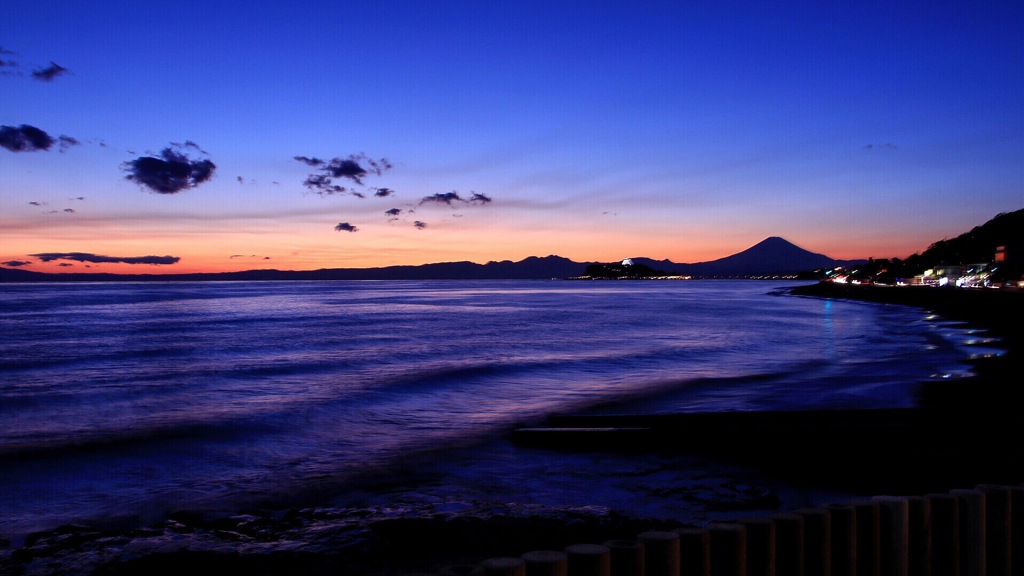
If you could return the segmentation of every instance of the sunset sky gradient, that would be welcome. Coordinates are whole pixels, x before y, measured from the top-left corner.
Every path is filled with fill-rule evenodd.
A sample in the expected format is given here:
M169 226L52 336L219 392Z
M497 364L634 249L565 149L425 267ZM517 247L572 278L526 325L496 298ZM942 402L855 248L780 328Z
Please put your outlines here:
M0 265L38 271L179 272L386 266L462 260L481 262L557 254L578 261L610 261L639 256L693 263L725 257L773 235L834 258L905 257L1024 204L1024 2L357 2L64 2L9 0L0 6L0 206ZM165 148L192 162L212 162L213 174L172 193L155 192L131 167L142 158L160 158ZM40 129L54 140L48 149L17 149L22 126ZM325 168L332 159L354 161L366 174ZM175 263L126 263L147 256L171 256ZM316 186L318 174L345 191ZM369 162L387 162L376 174Z

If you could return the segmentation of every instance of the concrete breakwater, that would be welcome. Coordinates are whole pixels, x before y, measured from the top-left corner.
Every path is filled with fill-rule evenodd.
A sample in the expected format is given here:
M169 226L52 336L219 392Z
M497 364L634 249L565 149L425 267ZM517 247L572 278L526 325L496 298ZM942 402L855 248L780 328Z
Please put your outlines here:
M437 572L443 576L825 576L1007 576L1024 573L1024 486L983 484L972 488L915 496L877 496L869 499L800 510L702 527L638 533L635 538L572 545L560 550L527 550L518 556L490 558L476 564L445 566Z

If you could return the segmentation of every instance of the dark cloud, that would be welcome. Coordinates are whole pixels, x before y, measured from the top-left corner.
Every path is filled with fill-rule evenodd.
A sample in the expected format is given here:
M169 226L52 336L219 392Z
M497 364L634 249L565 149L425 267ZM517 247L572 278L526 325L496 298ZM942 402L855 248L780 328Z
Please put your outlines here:
M346 222L343 222L338 224L333 228L337 231L355 232L359 230L357 227Z
M150 264L153 265L169 265L177 263L181 258L173 256L153 256L123 257L107 256L88 253L83 253L73 252L71 253L42 253L29 255L37 258L44 262L48 262L58 260L67 260L80 262L103 263Z
M0 146L14 152L19 152L44 150L49 150L54 143L54 139L44 131L31 125L22 124L18 127L6 126L0 126Z
M35 206L44 206L48 204L44 202L33 201L30 201L29 204Z
M492 202L491 198L483 194L473 192L470 198L465 202L473 204L487 204Z
M49 66L45 68L32 71L32 77L37 80L49 82L56 78L70 72L67 69L51 61Z
M75 210L70 208L66 208L62 211L65 213L75 213Z
M72 198L70 199L72 200L84 201L86 198L83 196L81 196Z
M421 205L430 203L439 204L443 204L454 207L457 204L470 204L481 205L493 202L491 198L483 194L472 192L470 198L464 198L456 191L452 191L445 193L437 193L433 195L422 198L419 204Z
M229 259L247 258L256 259L267 260L272 259L268 256L261 257L256 255L250 255L246 256L246 255L237 254L229 256Z
M8 50L0 46L0 55L17 55L17 53L13 51Z
M0 262L0 265L11 267L18 267L28 265L32 263L31 261L12 260L4 262Z
M58 263L58 266L61 267L73 267L74 265L74 264L63 262L62 263Z
M465 202L455 190L451 192L443 193L437 193L433 195L422 198L420 202L420 206L426 203L431 203L444 204L452 206L454 202Z
M387 188L371 188L372 191L374 191L374 196L382 198L391 196L395 193L393 189Z
M293 159L306 164L310 166L318 167L324 165L325 162L321 159L313 157L313 158L308 157L304 156L294 156Z
M393 216L391 217L397 216L401 214L402 210L398 208L391 208L393 209L386 210L385 213L388 216Z
M366 176L373 175L380 176L393 166L385 157L377 161L362 154L355 154L344 158L336 157L327 162L317 157L293 156L295 160L318 169L319 173L310 174L304 182L305 186L312 191L323 196L346 193L352 194L361 198L365 196L362 192L336 184L335 179L346 179L359 186L363 186L363 180ZM387 190L390 195L390 189L373 189L378 190Z
M175 194L190 188L194 188L212 178L216 165L208 159L191 159L186 153L172 148L182 146L172 144L173 147L164 148L159 157L143 156L123 164L123 168L128 174L125 178L160 194ZM199 149L193 142L188 141L184 147Z
M361 179L367 175L367 171L356 161L352 159L343 159L335 158L330 162L322 167L327 173L336 178L348 178L357 184L362 185Z
M322 174L310 174L308 178L303 183L309 190L313 191L322 196L348 193L349 189L341 185L333 184L329 176Z
M427 224L421 221L414 221L413 225L418 229L422 229L426 228Z

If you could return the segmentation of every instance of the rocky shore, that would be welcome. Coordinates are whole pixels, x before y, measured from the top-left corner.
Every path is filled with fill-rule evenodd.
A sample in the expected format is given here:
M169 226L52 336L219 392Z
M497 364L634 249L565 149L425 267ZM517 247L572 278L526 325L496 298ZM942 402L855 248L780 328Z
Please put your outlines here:
M22 542L0 542L0 575L181 573L242 571L249 574L390 574L436 572L439 567L473 563L488 557L517 554L534 549L559 549L569 544L631 537L642 531L680 527L678 522L624 517L602 508L590 507L556 510L513 505L477 509L440 503L410 515L408 510L313 508L216 516L182 511L156 526L66 526L30 535ZM853 299L925 308L948 320L961 321L977 329L977 338L1007 351L1003 354L979 356L971 361L976 377L931 384L921 392L921 408L904 411L845 412L840 419L813 413L803 415L777 414L723 423L732 433L704 437L703 450L758 465L809 489L838 486L861 494L919 494L984 483L1020 483L1024 476L1024 458L1012 448L1019 409L1011 403L1011 390L1020 372L1020 346L1024 292L837 285L824 283L792 290L794 296ZM779 505L773 494L752 486L736 486L729 497L738 510L765 510ZM656 425L655 434L684 435L687 421L669 418ZM703 420L699 427L716 426L713 421Z

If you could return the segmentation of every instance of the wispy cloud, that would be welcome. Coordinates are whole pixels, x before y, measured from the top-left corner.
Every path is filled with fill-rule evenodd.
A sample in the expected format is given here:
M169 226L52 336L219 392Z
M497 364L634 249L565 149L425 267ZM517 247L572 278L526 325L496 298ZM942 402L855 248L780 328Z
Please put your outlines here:
M71 146L77 146L81 143L76 139L72 137L65 135L60 135L57 140L60 152L63 153Z
M373 191L375 197L383 198L391 196L396 192L389 188L371 188L371 191Z
M147 256L129 257L109 256L77 252L70 252L68 253L48 253L30 254L29 256L35 257L44 262L59 261L63 260L80 262L99 263L115 263L161 265L169 265L177 263L181 257L169 256Z
M313 157L299 156L294 156L293 159L313 167L318 167L322 166L325 162L321 159Z
M194 142L186 141L185 145L174 144L162 150L159 157L143 156L123 164L124 171L128 172L126 179L133 181L150 190L162 194L175 194L196 186L212 178L216 166L209 158L192 160L181 148L192 148L206 155Z
M10 76L19 75L12 71L4 70L6 68L16 68L21 65L18 61L11 59L4 59L3 56L17 56L16 52L4 48L0 45L0 76Z
M34 70L32 73L32 78L40 81L49 82L58 77L69 73L69 70L51 61L49 66L41 69Z
M11 261L0 262L0 265L11 267L19 267L31 264L31 261L15 260L9 260Z
M357 227L346 222L342 222L337 224L334 228L337 231L354 232L359 231Z
M457 192L453 191L452 192L442 193L438 193L422 198L419 204L421 205L430 203L443 204L450 206L452 206L454 202L463 202L463 200Z
M414 221L413 225L418 229L423 229L427 227L427 224L421 221Z
M464 198L456 191L442 193L438 193L422 198L419 204L444 204L450 206L454 206L457 204L474 204L479 205L488 204L492 202L491 198L483 194L472 192L470 198Z
M492 202L491 198L483 194L472 192L471 197L465 202L472 204L488 204Z

